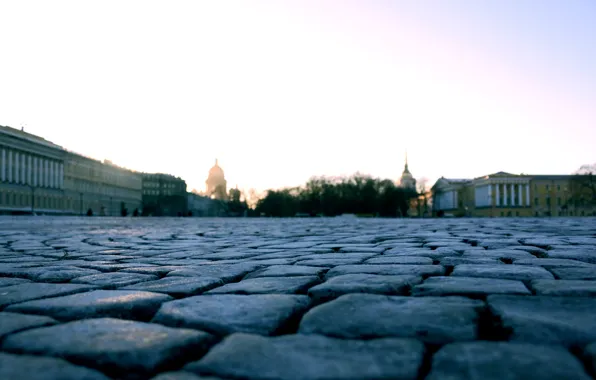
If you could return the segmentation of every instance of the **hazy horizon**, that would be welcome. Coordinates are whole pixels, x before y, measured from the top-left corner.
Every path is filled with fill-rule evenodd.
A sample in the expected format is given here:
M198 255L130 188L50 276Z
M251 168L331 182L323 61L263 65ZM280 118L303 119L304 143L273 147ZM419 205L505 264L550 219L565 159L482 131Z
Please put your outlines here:
M592 1L465 1L252 1L248 2L68 1L43 1L0 2L0 124L41 136L72 151L139 171L168 173L184 178L190 189L203 190L208 171L217 157L230 187L265 189L301 185L314 175L340 176L359 172L381 178L400 179L407 149L410 169L415 178L427 177L432 183L439 177L472 178L500 171L534 174L565 174L596 161L596 43L596 3Z

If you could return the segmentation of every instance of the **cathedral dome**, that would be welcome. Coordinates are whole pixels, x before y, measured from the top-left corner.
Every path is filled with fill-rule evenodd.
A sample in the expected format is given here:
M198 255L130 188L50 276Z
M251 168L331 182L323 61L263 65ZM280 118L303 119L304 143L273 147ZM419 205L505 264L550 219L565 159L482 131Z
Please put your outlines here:
M400 187L405 188L415 189L416 187L416 180L410 172L408 166L407 155L406 153L406 158L404 170L400 179Z
M218 165L218 161L216 158L215 164L209 171L209 177L222 178L224 177L224 173L222 168Z
M215 164L209 171L208 177L206 181L207 193L208 195L217 199L226 199L227 195L227 182L225 178L223 169L218 165L218 161L216 158Z

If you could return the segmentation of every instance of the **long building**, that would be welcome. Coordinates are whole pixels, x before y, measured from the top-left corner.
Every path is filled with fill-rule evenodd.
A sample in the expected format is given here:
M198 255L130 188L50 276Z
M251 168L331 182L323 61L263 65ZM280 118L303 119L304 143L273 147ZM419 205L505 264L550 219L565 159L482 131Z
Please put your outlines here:
M458 179L440 178L432 188L432 198L433 215L437 216L450 215L455 216L508 217L517 216L521 217L564 216L596 216L596 179L591 175L519 175L502 172L472 179Z
M0 214L22 214L27 213L80 215L84 214L103 215L121 215L142 207L142 179L139 173L113 165L109 161L101 162L67 150L60 146L27 132L0 125Z

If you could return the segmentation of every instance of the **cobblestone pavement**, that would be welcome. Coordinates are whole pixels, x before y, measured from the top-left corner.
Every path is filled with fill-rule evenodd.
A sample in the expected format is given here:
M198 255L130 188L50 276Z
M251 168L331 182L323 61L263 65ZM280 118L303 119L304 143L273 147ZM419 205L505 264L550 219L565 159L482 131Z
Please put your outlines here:
M95 379L118 378L172 380L223 379L592 379L596 362L596 219L444 219L440 220L326 219L139 219L22 217L0 219L0 379Z

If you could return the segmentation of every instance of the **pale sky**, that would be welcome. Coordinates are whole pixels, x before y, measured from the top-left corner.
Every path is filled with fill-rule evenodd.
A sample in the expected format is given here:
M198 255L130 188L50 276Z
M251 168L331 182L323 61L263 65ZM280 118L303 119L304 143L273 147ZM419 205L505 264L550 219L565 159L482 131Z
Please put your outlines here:
M185 179L190 188L204 189L207 172L217 157L231 187L265 189L304 184L311 175L348 175L357 171L396 181L402 173L406 149L412 174L417 178L476 177L499 171L540 174L566 174L596 160L596 4L595 0L388 0L152 1L146 0L54 1L0 0L0 125L22 128L74 151L139 171L172 173Z

